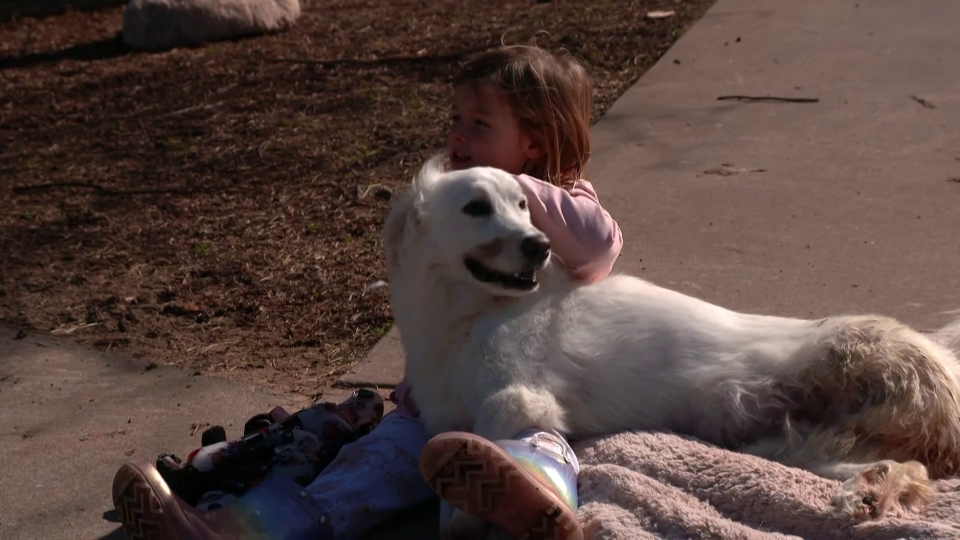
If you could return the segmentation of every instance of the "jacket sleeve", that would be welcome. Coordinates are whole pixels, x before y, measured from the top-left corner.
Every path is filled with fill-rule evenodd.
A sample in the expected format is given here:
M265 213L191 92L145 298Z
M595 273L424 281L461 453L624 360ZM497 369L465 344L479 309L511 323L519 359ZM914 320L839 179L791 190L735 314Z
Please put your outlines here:
M618 224L602 206L592 185L581 179L570 191L526 175L518 175L517 179L526 194L533 224L547 235L551 242L554 253L560 258L573 278L585 281L596 281L608 275L621 251L623 243L622 234Z

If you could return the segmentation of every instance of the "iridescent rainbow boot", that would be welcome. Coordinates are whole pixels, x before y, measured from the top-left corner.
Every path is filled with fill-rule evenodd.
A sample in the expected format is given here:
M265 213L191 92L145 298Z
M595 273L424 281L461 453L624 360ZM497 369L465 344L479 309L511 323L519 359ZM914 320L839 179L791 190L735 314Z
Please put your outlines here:
M463 511L500 527L514 537L529 540L582 540L583 534L576 513L578 507L577 486L579 462L566 440L557 433L531 429L523 432L513 439L493 442L470 433L454 432L440 434L429 441L421 454L419 463L422 476L435 492L444 500Z

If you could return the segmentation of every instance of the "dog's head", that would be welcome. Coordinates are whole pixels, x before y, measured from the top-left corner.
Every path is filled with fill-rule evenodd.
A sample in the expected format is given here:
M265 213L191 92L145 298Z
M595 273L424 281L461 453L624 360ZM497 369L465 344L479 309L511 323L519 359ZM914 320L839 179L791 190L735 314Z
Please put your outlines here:
M444 172L440 166L442 158L438 156L428 161L415 178L411 189L396 201L386 221L382 236L386 250L388 271L392 275L402 268L408 258L417 258L423 269L439 269L447 279L474 284L496 296L518 296L535 291L539 287L538 274L549 263L550 243L544 234L532 225L527 200L519 184L513 176L499 169L480 167L458 171Z

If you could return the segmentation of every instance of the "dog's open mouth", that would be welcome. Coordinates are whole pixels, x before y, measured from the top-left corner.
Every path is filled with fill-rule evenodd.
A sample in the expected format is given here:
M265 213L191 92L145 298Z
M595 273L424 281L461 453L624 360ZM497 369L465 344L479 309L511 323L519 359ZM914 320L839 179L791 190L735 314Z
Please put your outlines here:
M475 259L467 257L464 261L466 267L476 280L486 283L496 284L508 289L526 291L536 288L538 284L537 279L537 271L535 267L515 274L509 274L497 271L481 263Z

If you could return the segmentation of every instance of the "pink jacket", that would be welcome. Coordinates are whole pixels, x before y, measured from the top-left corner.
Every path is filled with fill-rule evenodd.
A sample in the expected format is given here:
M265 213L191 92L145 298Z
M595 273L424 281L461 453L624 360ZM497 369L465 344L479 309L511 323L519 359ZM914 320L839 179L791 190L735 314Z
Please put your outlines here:
M527 175L518 175L517 179L526 195L533 224L547 235L551 243L551 248L574 279L591 282L605 278L610 272L621 251L623 243L622 234L618 224L602 206L592 185L585 180L580 180L569 191ZM389 398L410 414L416 414L416 408L409 396L410 387L404 379Z
M551 242L552 250L563 262L569 273L576 279L591 282L604 278L608 275L621 251L623 243L622 234L618 224L602 206L592 185L585 180L579 180L570 191L526 175L518 175L517 179L526 194L533 224L547 235Z

